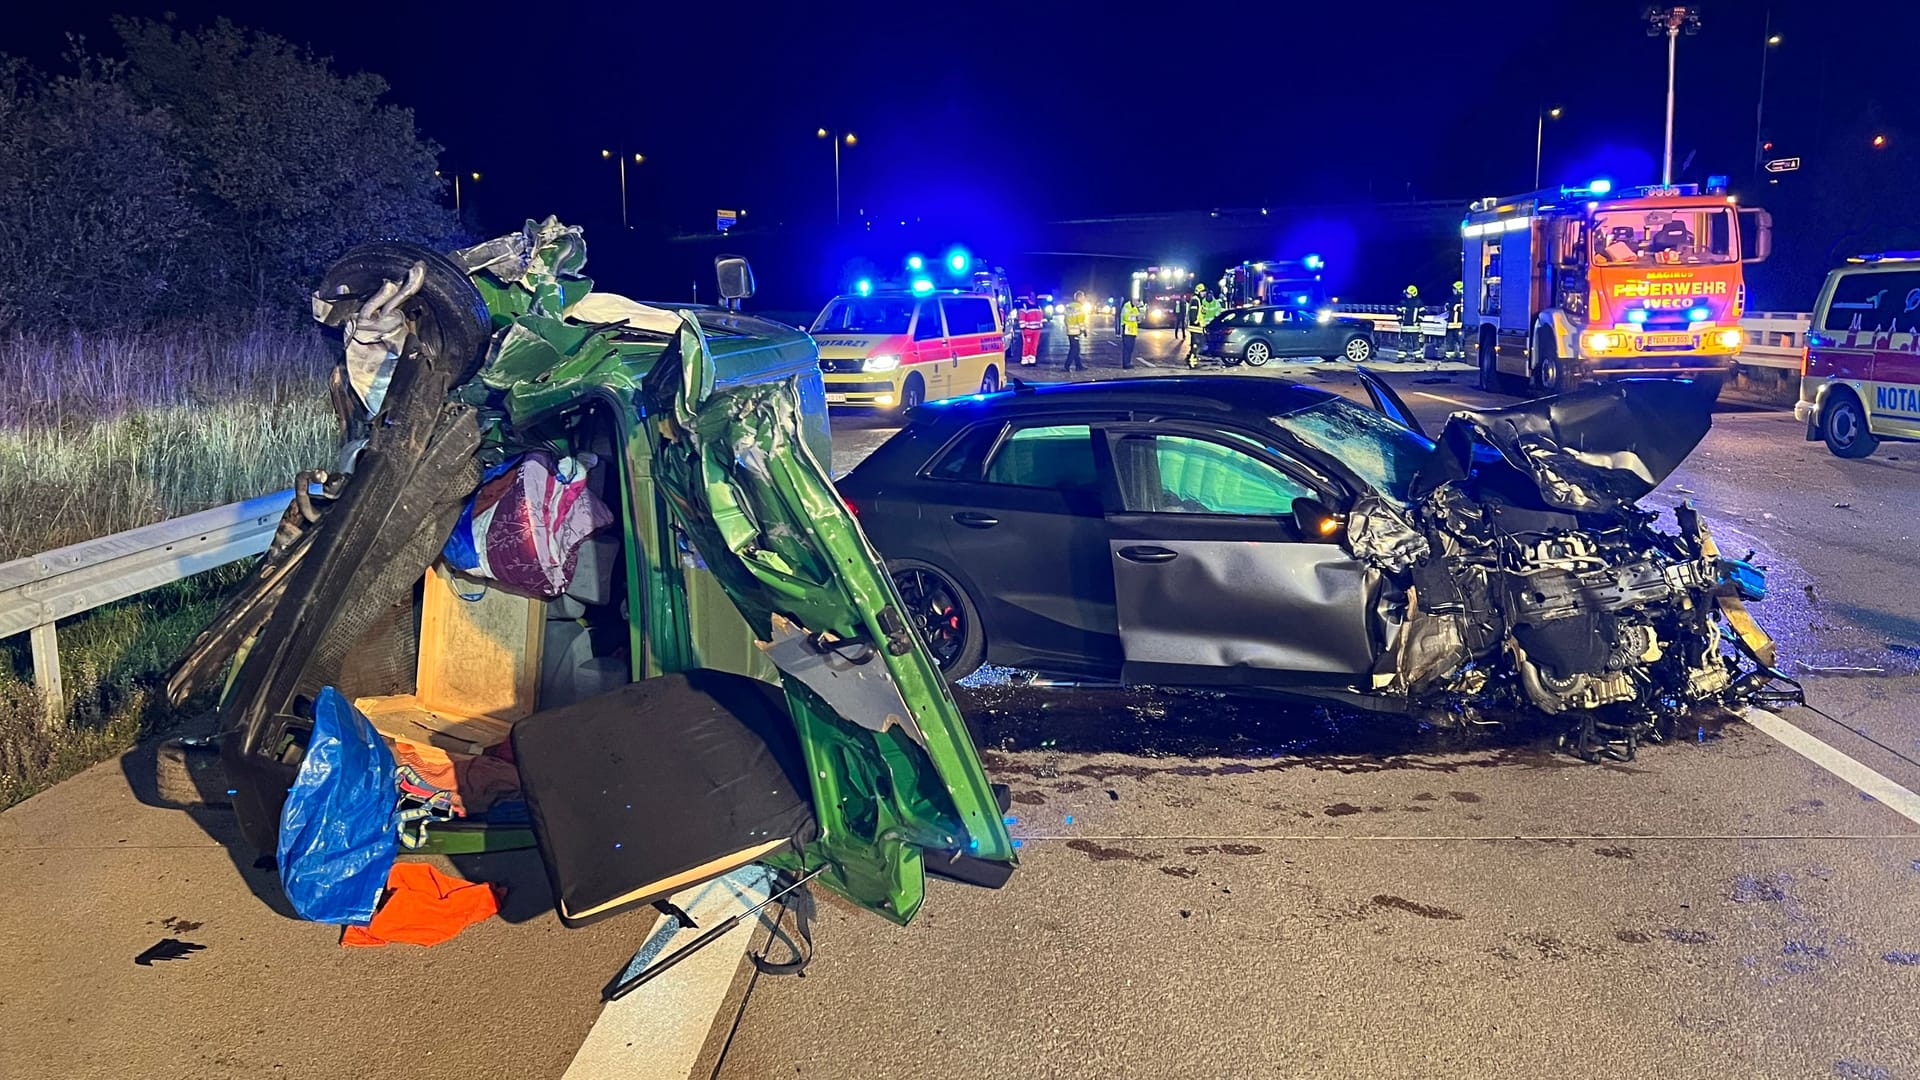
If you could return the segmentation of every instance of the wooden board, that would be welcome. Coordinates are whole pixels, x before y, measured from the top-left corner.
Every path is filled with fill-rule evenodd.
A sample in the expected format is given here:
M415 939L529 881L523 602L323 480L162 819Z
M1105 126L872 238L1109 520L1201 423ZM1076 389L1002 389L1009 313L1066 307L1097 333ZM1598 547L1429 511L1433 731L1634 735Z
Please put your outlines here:
M428 573L424 591L417 686L418 705L429 712L465 717L488 717L509 722L531 715L536 706L546 608L544 602L486 587L477 600L467 600L460 592L474 593L483 586L457 580L438 562Z
M414 694L358 698L354 704L383 736L465 754L479 754L489 747L506 741L511 731L511 722L491 717L465 715L426 708Z

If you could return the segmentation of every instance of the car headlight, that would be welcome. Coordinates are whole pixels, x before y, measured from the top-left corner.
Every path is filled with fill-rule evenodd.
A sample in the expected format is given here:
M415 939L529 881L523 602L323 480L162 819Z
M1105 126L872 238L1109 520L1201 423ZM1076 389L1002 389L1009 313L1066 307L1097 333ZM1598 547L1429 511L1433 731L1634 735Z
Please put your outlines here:
M1724 347L1737 348L1744 344L1744 336L1743 331L1737 328L1728 328L1716 331L1714 337L1718 344Z
M1329 324L1332 320L1333 316L1330 310L1322 310L1317 313L1317 322L1322 325Z
M861 369L866 372L878 372L895 370L900 364L900 356L896 354L885 354L866 357Z
M1604 351L1624 347L1625 339L1622 334L1611 331L1599 331L1584 334L1583 341L1586 348L1593 351Z

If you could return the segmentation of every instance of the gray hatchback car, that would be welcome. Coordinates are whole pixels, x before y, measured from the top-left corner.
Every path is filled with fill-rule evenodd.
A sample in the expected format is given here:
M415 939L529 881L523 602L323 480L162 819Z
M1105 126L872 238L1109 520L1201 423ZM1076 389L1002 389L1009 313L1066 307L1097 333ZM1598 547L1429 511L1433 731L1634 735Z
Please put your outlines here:
M1274 357L1321 357L1364 363L1374 358L1373 325L1367 321L1304 309L1272 306L1231 309L1209 322L1201 349L1203 355L1218 356L1230 365L1244 360L1249 366L1262 366Z

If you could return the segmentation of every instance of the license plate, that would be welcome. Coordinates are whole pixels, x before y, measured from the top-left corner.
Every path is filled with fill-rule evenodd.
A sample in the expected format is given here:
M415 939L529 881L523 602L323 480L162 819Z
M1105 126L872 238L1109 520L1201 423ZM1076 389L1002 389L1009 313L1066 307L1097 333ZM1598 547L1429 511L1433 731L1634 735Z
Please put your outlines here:
M846 403L848 395L844 393L828 393L824 396L828 404L838 403Z
M1685 333L1654 333L1646 336L1645 340L1647 345L1656 347L1665 346L1687 346L1692 344L1692 335Z

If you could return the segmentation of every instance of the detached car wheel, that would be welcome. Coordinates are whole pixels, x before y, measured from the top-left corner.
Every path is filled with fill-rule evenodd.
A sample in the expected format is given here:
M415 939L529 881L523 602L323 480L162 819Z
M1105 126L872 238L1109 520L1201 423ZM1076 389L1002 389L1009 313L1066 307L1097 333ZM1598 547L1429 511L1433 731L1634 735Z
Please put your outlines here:
M956 681L975 671L985 660L985 640L976 606L966 592L943 570L919 560L902 559L888 561L888 569L906 610L905 614L947 680Z
M1853 393L1841 391L1821 411L1820 432L1831 453L1841 458L1856 459L1867 457L1877 448L1878 440L1869 430L1862 406Z

